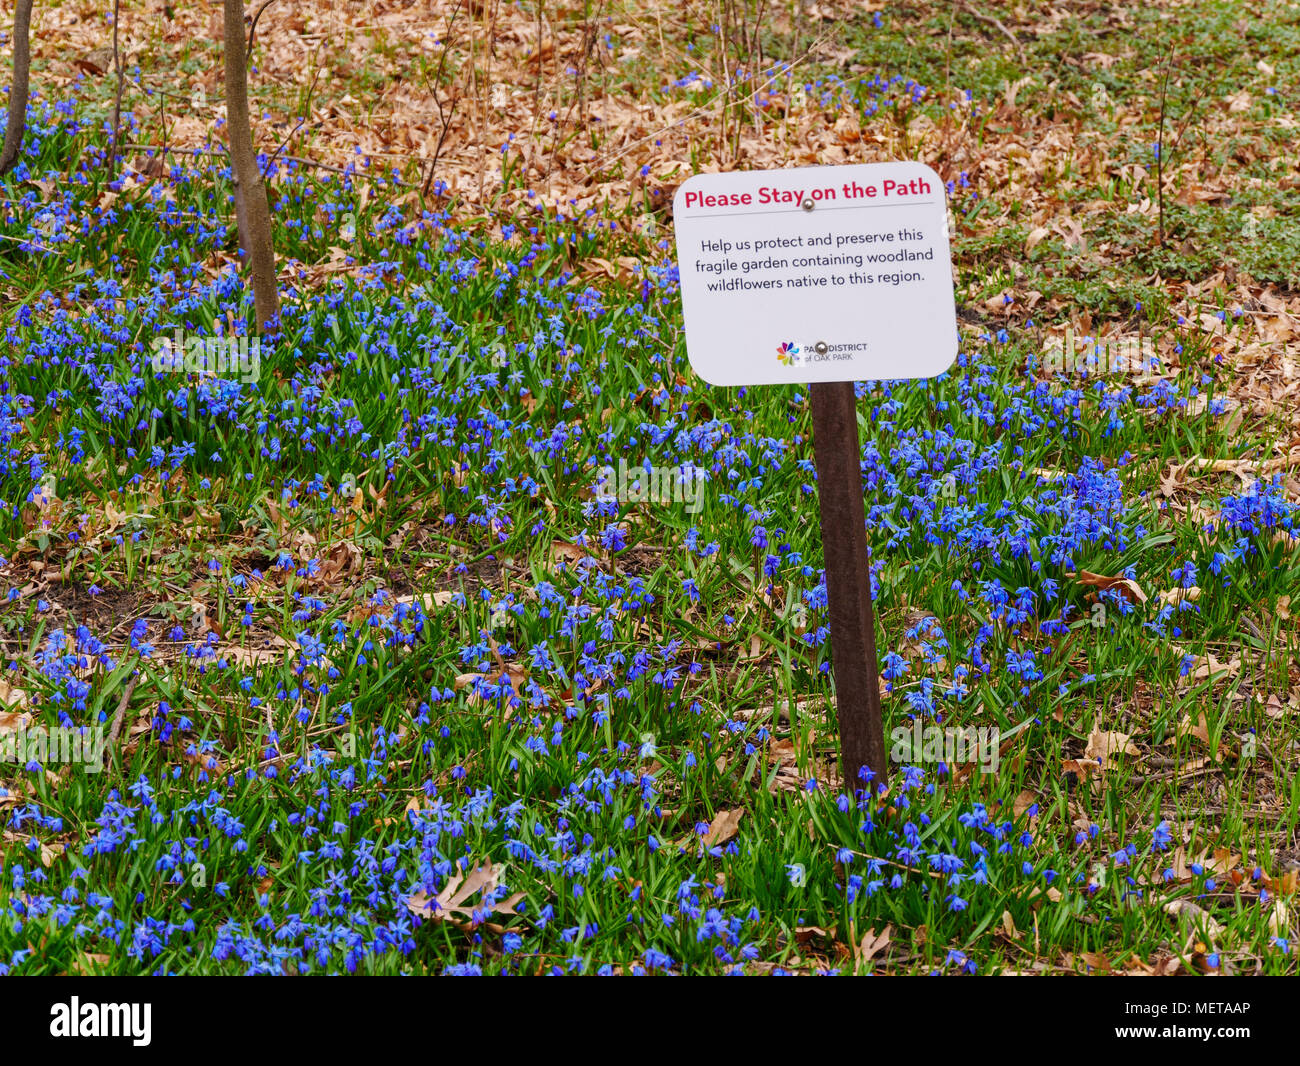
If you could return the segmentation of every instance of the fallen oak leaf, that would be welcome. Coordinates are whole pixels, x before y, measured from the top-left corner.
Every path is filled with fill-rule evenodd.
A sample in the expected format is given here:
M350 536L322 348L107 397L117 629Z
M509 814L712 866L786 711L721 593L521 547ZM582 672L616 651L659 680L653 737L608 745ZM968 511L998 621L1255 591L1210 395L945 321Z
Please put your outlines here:
M868 961L883 951L890 944L892 925L887 925L878 933L870 931L863 936L859 944L855 945L855 955L859 961Z
M1214 848L1211 858L1205 860L1205 864L1213 871L1217 872L1221 875L1225 875L1241 864L1241 856L1227 848Z
M100 76L105 73L99 66L87 60L78 58L73 60L73 65L84 73L93 76Z
M486 895L496 888L504 866L489 863L477 867L468 874L451 876L437 896L431 897L423 891L416 892L406 900L408 909L419 917L439 921L458 914L473 922L475 907L467 901L478 894ZM518 892L502 900L493 902L488 906L492 913L515 915L515 908L526 894Z
M1036 909L1042 906L1044 902L1059 903L1064 897L1058 889L1050 886L1034 886L1025 898L1028 903Z
M1071 759L1062 761L1062 773L1067 774L1071 773L1082 779L1086 779L1094 773L1101 772L1102 766L1096 759Z
M1165 474L1161 475L1159 491L1162 497L1168 498L1173 496L1183 484L1186 472L1188 468L1194 460L1190 459L1181 464L1170 462Z
M1095 726L1087 740L1085 751L1085 759L1094 760L1105 769L1107 760L1116 754L1140 756L1141 752L1131 740L1130 735L1115 731L1104 731Z
M11 712L0 712L0 733L13 732L25 729L29 723L33 720L33 716L27 713Z
M815 940L822 940L834 942L835 929L828 930L819 926L798 926L795 930L795 941L801 945L806 945Z
M64 852L66 846L62 843L48 844L43 841L38 841L40 860L43 866L50 867L58 856ZM3 834L3 840L27 850L32 838L26 835L14 833L6 830Z
M1151 972L1151 976L1175 976L1180 972L1181 960L1176 956L1172 955L1156 961L1154 968Z
M1066 576L1074 579L1085 585L1096 588L1102 591L1113 589L1117 589L1133 602L1138 603L1146 603L1148 598L1136 581L1122 575L1116 576L1101 575L1084 570L1080 570L1076 573L1067 573Z

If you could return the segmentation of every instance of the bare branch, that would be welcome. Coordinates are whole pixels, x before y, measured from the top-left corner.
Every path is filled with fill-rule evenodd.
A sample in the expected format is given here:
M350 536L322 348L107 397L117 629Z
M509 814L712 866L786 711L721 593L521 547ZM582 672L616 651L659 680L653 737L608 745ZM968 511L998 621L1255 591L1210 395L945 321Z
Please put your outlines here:
M254 15L251 23L245 52L247 56L251 56L255 37L256 25L262 14L276 0L265 0L258 9Z

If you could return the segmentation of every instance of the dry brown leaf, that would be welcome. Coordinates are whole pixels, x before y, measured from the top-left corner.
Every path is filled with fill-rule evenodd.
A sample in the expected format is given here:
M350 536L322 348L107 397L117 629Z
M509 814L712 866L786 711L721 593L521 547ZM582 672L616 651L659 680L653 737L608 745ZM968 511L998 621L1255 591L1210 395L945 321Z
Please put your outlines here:
M1111 972L1112 966L1108 957L1096 952L1083 952L1076 958L1095 973L1104 974Z
M28 699L26 691L15 687L0 677L0 705L11 711L25 709L28 705Z
M1219 752L1216 745L1212 747L1210 731L1205 713L1199 711L1197 719L1194 723L1189 716L1185 714L1179 724L1177 730L1178 736L1190 736L1202 743L1207 749L1211 749L1211 757L1217 760Z
M1110 576L1097 574L1082 569L1075 574L1066 574L1083 584L1103 590L1118 588L1130 601L1138 603L1147 603L1147 597L1136 581L1122 576Z
M1163 907L1164 912L1178 918L1186 931L1199 933L1213 942L1219 940L1224 934L1224 926L1220 923L1208 912L1191 900L1181 899L1167 902Z
M30 714L15 712L0 712L0 732L8 732L24 729L34 719Z
M76 973L89 976L111 963L110 956L101 953L81 952L72 964L72 971Z
M1108 761L1117 754L1140 756L1141 752L1131 740L1131 735L1115 731L1104 731L1095 726L1087 740L1084 758L1097 761L1103 769L1108 768Z
M854 945L856 958L862 962L868 961L885 950L891 939L892 926L886 925L880 932L868 931L857 945Z
M1194 659L1190 675L1193 680L1197 681L1209 679L1213 675L1226 674L1226 678L1235 678L1240 671L1241 663L1239 657L1225 664L1216 659L1212 652L1204 656L1199 656ZM1215 679L1222 680L1222 676Z
M1264 881L1266 885L1275 895L1286 896L1295 895L1300 889L1300 868L1295 868L1275 877L1265 876Z
M550 553L552 562L562 560L572 565L577 563L589 556L588 552L580 546L561 540L556 540L551 543Z
M48 844L43 841L39 841L39 852L42 865L48 868L52 865L56 858L65 851L65 845L61 843ZM26 849L31 838L26 835L16 833L6 830L3 834L3 840L20 847ZM1 854L4 849L0 849Z
M1093 774L1101 771L1101 765L1097 760L1089 759L1071 759L1062 761L1062 773L1073 773L1081 779L1087 779Z
M414 604L418 602L420 607L426 614L447 606L452 602L455 593L448 590L441 590L430 593L417 594L408 594L396 597L395 604Z
M451 876L435 898L422 891L416 892L407 901L408 910L423 918L439 921L458 915L472 921L475 907L473 899L496 888L504 866L489 863L476 868L466 875L459 874ZM518 903L526 894L520 892L491 905L491 912L512 916Z
M1051 230L1043 226L1039 226L1034 228L1027 236L1024 247L1027 254L1045 238L1050 235Z
M1241 864L1241 856L1227 848L1215 848L1210 858L1203 860L1206 866L1220 875L1226 875Z
M1193 460L1189 460L1181 464L1170 463L1165 474L1161 475L1159 491L1162 497L1168 498L1173 496L1182 486L1186 471Z
M1286 938L1290 936L1289 928L1290 924L1289 909L1286 900L1281 898L1275 898L1269 916L1268 924L1270 935L1274 937Z
M1189 588L1176 588L1158 592L1158 599L1161 605L1177 606L1184 602L1194 602L1200 599L1201 591L1199 587L1193 586Z
M706 849L726 843L737 834L739 825L745 813L743 807L721 811L715 816L701 842Z
M522 686L529 676L527 670L517 663L502 663L497 669L488 673L467 673L456 675L452 688L457 691L466 688L472 688L467 702L474 704L486 702L484 698L476 689L476 682L483 680L494 687L498 686L503 675L507 678L510 688L517 697Z
M1013 802L1013 816L1018 817L1031 807L1039 802L1037 794L1029 790L1022 790L1015 798Z
M236 665L243 667L254 667L281 661L286 657L283 652L278 653L269 649L255 648L247 648L240 646L232 646L222 654Z

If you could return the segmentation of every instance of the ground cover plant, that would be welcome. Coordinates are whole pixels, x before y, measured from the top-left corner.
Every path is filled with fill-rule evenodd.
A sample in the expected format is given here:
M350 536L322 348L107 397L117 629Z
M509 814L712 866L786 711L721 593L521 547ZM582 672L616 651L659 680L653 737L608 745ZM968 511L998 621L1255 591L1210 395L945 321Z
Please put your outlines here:
M1291 596L1300 583L1295 154L1298 9L1288 3L1016 4L589 4L304 4L258 17L249 86L279 254L280 318L261 334L240 262L220 105L220 33L203 10L124 5L125 86L118 144L104 10L70 4L34 9L28 128L0 205L0 643L0 724L11 737L102 736L99 755L74 764L37 745L0 764L0 973L1295 973L1300 682ZM897 760L888 782L840 779L808 400L799 386L714 390L685 360L671 241L671 190L693 170L922 158L948 181L963 346L951 372L935 381L857 384L884 709ZM929 727L997 730L983 762L919 741Z

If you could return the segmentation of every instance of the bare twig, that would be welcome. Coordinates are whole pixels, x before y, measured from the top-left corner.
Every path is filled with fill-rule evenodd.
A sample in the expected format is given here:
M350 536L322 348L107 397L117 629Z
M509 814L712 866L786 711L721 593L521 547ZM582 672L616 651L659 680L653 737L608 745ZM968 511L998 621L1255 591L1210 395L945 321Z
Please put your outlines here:
M598 158L582 177L583 184L607 166L631 152L668 132L676 125L680 125L689 119L696 118L710 113L720 97L730 96L732 92L730 86L724 85L722 89L701 105L667 125L662 126L639 138L628 143L618 151ZM767 77L739 102L748 102L755 99L781 78L788 77L797 69L806 64L819 47L838 33L837 27L818 36L805 50L781 69Z
M258 9L252 18L246 47L245 51L247 55L251 55L254 43L256 26L261 14L276 0L265 0Z
M311 103L320 74L321 67L318 67L309 88L303 113L298 122L268 159L266 164L263 168L264 177L277 158L290 141L304 125L311 112Z
M168 134L166 108L166 94L159 97L162 135L162 153L163 157L162 164L165 168L165 157L168 150L167 140Z
M126 709L138 683L138 676L133 676L128 683L118 704L110 730L107 744L110 754L116 761L116 745L123 725Z
M996 17L984 14L967 3L961 3L957 5L966 13L972 17L987 24L992 25L1009 39L1016 49L1022 62L1027 62L1027 56L1021 43L1015 35Z
M130 143L123 146L125 149L143 151L163 151L178 155L217 157L228 157L229 153L225 150L202 149L137 143ZM352 167L342 167L295 155L286 154L279 157L281 160L356 178L367 177ZM384 176L376 180L402 188L416 188L413 185L388 176Z
M6 234L0 234L0 239L5 240L44 252L52 252L55 250L25 239L13 237Z
M452 96L450 113L445 111L439 90L440 85L450 47L450 36L462 7L461 0L458 0L448 20L442 43L443 47L434 76L435 85L429 86L428 79L422 72L426 85L430 87L438 113L441 128L421 191L421 197L427 197L434 178L437 163L439 158L459 101L459 96Z

